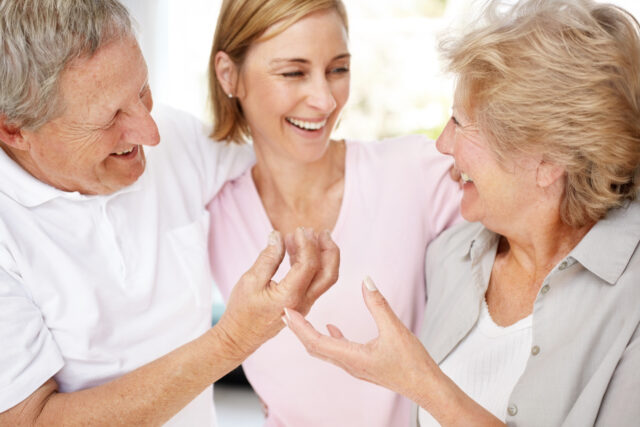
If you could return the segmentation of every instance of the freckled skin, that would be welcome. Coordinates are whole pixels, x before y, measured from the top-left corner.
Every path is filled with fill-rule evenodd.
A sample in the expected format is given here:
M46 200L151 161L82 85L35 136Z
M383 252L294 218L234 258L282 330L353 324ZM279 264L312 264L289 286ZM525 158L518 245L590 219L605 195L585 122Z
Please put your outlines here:
M150 115L152 104L151 93L147 83L147 68L136 41L130 37L106 44L90 58L82 57L73 61L62 73L60 81L60 92L64 106L62 115L50 121L35 131L22 130L22 136L27 145L25 150L12 149L10 154L21 166L38 179L59 189L67 191L77 191L84 194L109 194L135 182L145 169L145 158L142 145L156 145L159 141L158 129ZM129 150L136 147L132 153L126 156L117 156L113 154Z

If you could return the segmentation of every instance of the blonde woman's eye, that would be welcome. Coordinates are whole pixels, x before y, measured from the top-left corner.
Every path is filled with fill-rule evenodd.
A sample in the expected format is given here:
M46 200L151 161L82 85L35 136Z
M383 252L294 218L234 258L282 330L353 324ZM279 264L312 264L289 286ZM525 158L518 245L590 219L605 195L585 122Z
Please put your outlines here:
M350 72L349 67L344 66L346 67L338 67L333 69L332 72L338 74L342 74Z
M296 77L301 77L305 74L301 71L290 71L292 72L287 72L280 74L284 77L289 77L287 78Z

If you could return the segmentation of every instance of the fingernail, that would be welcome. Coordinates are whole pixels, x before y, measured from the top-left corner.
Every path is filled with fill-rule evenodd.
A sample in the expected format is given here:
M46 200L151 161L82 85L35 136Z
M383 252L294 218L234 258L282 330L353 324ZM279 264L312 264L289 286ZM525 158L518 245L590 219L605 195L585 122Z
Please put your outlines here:
M377 291L377 288L374 283L372 279L368 276L364 279L365 288L366 287L368 291Z
M281 318L286 327L289 327L289 325L286 317L284 316L281 317Z
M326 238L331 239L331 232L329 230L325 229L323 232L323 234L324 234Z
M298 238L300 242L304 242L302 241L306 240L306 235L304 227L298 227L295 231L295 236L297 240Z
M280 233L274 230L269 234L268 240L268 244L271 246L279 246L280 242Z
M290 315L287 308L284 308L285 315L287 320L290 320Z

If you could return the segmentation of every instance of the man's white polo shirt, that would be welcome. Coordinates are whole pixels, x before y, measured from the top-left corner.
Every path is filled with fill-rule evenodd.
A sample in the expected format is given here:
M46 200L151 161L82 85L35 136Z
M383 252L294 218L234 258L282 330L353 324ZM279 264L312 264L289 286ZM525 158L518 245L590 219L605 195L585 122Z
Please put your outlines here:
M112 195L90 196L60 191L35 179L16 164L0 148L0 413L21 402L53 375L64 393L95 386L116 378L167 353L202 334L211 324L212 282L207 253L208 213L204 208L225 181L240 174L254 160L250 147L215 143L206 138L206 131L198 121L184 113L166 108L157 108L154 116L160 130L161 142L156 148L145 147L147 158L146 170L136 183ZM171 420L174 425L211 425L215 422L210 388Z

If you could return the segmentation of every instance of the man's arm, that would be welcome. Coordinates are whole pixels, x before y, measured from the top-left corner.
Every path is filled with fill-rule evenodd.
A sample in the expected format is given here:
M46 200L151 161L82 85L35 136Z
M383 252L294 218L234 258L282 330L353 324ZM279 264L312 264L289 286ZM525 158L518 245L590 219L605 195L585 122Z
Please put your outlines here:
M278 333L282 326L283 307L295 306L306 313L314 301L336 281L339 262L339 251L326 232L317 237L309 230L298 229L293 237L287 239L287 247L291 260L291 270L279 284L270 280L284 257L284 244L278 233L271 234L268 247L263 250L250 270L241 277L230 297L226 310L220 322L200 337L158 359L108 383L90 389L69 393L58 393L55 380L50 379L23 402L0 414L0 425L88 425L141 425L160 424L168 420L210 385L237 366L266 340Z

